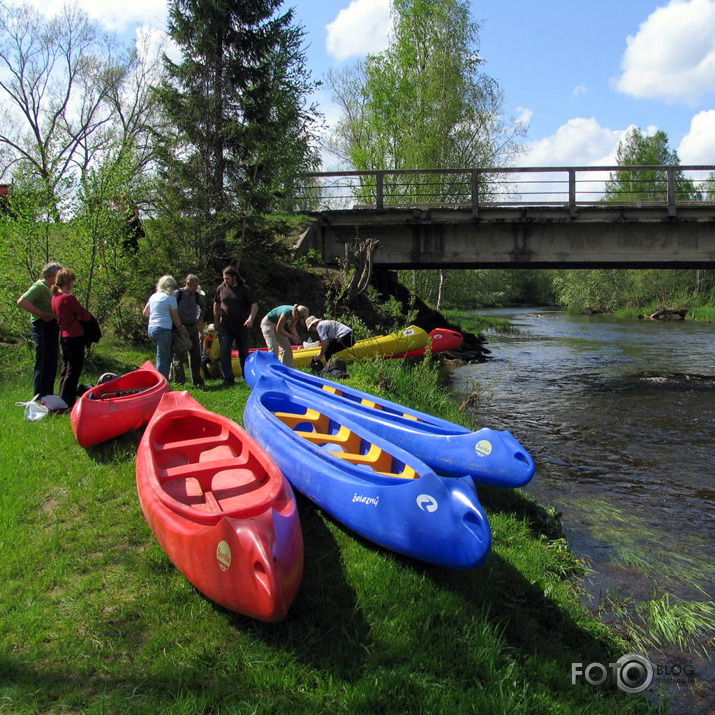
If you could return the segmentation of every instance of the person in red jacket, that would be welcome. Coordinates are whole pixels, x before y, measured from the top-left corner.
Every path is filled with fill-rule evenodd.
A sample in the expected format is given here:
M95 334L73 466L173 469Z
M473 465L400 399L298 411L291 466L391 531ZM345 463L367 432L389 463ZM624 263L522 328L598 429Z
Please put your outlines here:
M84 362L86 341L84 329L80 321L85 321L91 319L91 314L80 303L72 293L76 278L75 274L72 270L63 268L57 274L55 283L53 287L52 308L59 324L61 354L62 360L59 395L67 404L70 409L77 399L77 389Z

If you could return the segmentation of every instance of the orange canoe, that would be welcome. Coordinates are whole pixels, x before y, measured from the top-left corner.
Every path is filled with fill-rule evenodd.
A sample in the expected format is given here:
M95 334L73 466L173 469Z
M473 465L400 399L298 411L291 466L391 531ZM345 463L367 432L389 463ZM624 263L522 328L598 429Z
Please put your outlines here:
M223 607L263 621L274 622L284 619L296 594L303 573L303 541L294 493L276 465L252 437L233 421L207 410L186 392L169 392L163 397L142 438L137 452L136 471L138 495L145 518L172 562L201 593Z
M164 393L171 389L166 378L157 371L151 362L147 361L138 369L96 386L84 393L77 401L71 410L71 425L78 443L83 447L87 448L108 440L135 429L141 428L149 421Z

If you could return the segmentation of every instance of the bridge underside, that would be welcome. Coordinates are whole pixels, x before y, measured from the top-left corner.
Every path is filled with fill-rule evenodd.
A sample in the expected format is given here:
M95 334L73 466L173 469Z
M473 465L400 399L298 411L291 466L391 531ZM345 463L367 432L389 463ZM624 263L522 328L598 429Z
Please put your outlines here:
M379 244L373 255L374 266L391 269L464 268L715 268L715 213L712 207L680 207L675 214L662 207L612 207L608 205L570 210L566 207L484 208L476 215L469 209L389 209L381 211L360 209L321 213L298 247L299 254L311 249L319 250L326 265L335 264L346 257L346 244L352 240L377 239Z

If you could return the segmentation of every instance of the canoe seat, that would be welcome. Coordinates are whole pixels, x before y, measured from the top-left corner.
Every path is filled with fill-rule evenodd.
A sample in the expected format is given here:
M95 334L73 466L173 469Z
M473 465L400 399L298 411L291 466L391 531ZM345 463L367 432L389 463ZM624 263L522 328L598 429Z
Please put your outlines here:
M329 426L330 419L325 415L312 408L307 408L305 413L300 414L296 413L280 412L276 412L273 414L285 424L293 429L298 425L305 423L311 423L316 431L326 432Z
M183 478L191 477L198 481L203 489L211 489L210 484L214 474L224 471L236 471L242 469L246 462L236 457L230 457L231 458L218 459L202 462L192 462L164 468L158 470L159 477L161 482Z
M359 452L362 440L358 435L342 424L337 433L333 434L324 432L295 430L296 434L315 444L334 444L339 445L349 452Z
M202 437L194 437L187 439L176 440L157 445L157 449L163 451L170 451L174 450L194 452L201 452L205 446L213 447L219 444L227 442L229 438L229 431L224 427L218 435L209 435Z
M230 513L256 509L274 498L273 485L265 472L243 467L235 458L201 463L188 464L161 470L161 487L168 496L177 501L200 511Z
M376 409L382 409L382 406L377 404L377 403L366 398L362 398L360 402L361 405Z
M416 479L418 476L414 469L408 465L404 465L400 473L393 471L394 462L393 457L376 445L374 443L366 454L362 454L346 452L335 452L331 454L336 457L357 465L363 465L368 466L375 472L384 476L406 479Z

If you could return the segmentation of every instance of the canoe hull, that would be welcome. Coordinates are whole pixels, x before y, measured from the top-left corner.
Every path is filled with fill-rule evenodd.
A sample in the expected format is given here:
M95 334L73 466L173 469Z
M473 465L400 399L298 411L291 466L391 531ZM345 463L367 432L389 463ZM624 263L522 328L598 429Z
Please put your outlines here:
M147 361L139 369L92 388L81 396L72 408L70 419L72 428L78 443L85 449L146 425L156 409L163 395L171 389L167 379L157 371L151 362ZM121 393L115 397L107 397L116 393Z
M424 354L426 347L430 341L430 336L423 330L417 326L410 326L405 329L388 335L376 336L358 341L350 348L336 353L335 357L341 358L347 363L365 359L410 357ZM298 368L310 366L311 360L318 357L320 353L320 347L303 347L293 346L293 365ZM240 376L242 372L237 351L232 351L232 368L235 376ZM250 354L257 352L267 352L265 348L251 349ZM455 337L449 336L450 342L455 342Z
M491 544L491 531L471 478L453 479L439 477L425 464L378 436L321 407L320 411L334 423L359 436L365 449L367 443L389 453L400 466L414 470L416 478L397 478L386 476L338 457L333 453L334 445L319 445L300 436L300 421L294 430L275 415L287 412L299 413L311 407L310 397L287 393L285 382L266 376L254 388L245 407L244 422L246 428L273 458L294 487L348 528L365 538L389 550L436 565L460 569L479 567L488 556Z
M429 338L426 332L417 326L409 326L409 327L388 335L377 336L358 341L350 348L336 353L335 356L349 362L366 359L383 358L413 350L425 347L429 343ZM295 367L308 367L312 359L318 357L320 350L319 346L314 348L299 348L293 351L293 358Z
M522 487L531 480L535 471L535 464L528 452L508 431L499 431L484 427L474 432L457 424L356 389L344 384L283 366L272 354L257 353L250 356L246 364L246 382L253 387L262 376L271 375L284 379L289 389L294 392L307 392L317 404L328 404L332 410L375 433L379 434L423 461L439 474L455 477L471 476L476 482L504 487Z
M262 621L276 622L285 618L299 587L303 570L303 539L293 491L273 461L242 428L226 418L208 411L185 392L174 392L163 399L143 436L137 452L136 470L137 488L142 511L157 539L173 563L200 592L220 606Z
M411 350L403 353L399 353L389 356L392 359L419 357L424 355L428 350L432 354L458 348L464 342L464 337L460 332L444 328L436 328L429 332L429 342L427 346Z

